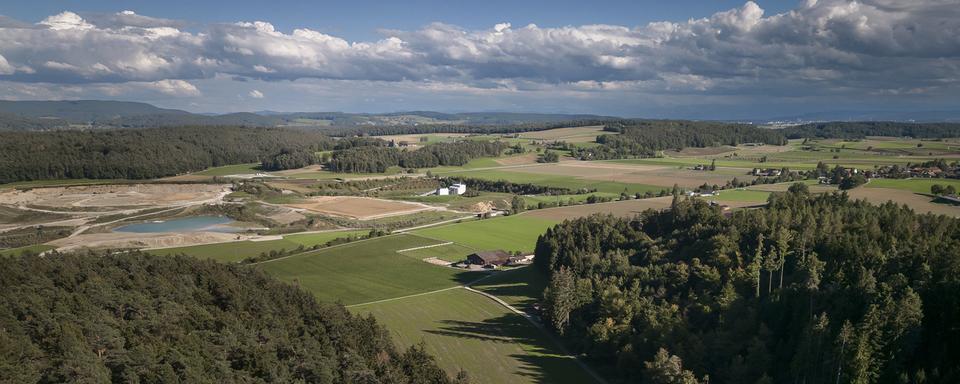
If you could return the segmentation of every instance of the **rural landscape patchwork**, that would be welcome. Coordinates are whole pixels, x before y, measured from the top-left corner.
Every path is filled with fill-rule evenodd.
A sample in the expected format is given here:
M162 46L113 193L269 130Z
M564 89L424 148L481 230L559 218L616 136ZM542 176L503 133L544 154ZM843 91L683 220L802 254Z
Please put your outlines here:
M385 38L347 40L298 26L305 18L245 3L230 13L204 4L191 21L178 0L152 18L96 0L89 11L48 14L52 0L0 10L0 383L678 383L958 383L960 374L960 110L949 109L960 100L960 14L950 1L910 2L823 0L780 5L699 2L618 4L668 19L684 13L689 21L647 20L620 28L624 15L586 12L582 5L559 1L557 14L538 16L525 4L497 17L538 22L521 28L503 22L488 30L411 18L411 27L386 9L375 13ZM453 16L437 5L413 5L433 21ZM279 16L284 22L223 22L220 18ZM476 5L457 5L485 23L490 15ZM365 36L333 19L324 19L331 29ZM262 89L297 97L274 100ZM337 5L347 15L363 4ZM791 96L772 89L793 84Z

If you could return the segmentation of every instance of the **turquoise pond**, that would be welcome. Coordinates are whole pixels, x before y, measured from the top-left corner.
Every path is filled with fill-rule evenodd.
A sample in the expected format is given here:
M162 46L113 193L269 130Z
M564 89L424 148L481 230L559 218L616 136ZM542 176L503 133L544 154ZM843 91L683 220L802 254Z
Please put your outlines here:
M121 226L113 230L117 232L142 233L186 232L197 232L201 231L214 232L236 232L239 228L230 227L226 225L234 222L232 219L220 216L196 216L165 221L149 222Z

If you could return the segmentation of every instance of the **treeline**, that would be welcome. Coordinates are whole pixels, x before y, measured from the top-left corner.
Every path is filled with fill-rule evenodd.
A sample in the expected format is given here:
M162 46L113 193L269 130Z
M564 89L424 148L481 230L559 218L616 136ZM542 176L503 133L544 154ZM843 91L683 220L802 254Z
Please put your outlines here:
M795 126L783 129L783 133L790 139L811 138L862 139L868 136L910 137L915 138L931 138L929 139L960 137L960 123L917 123L895 122L828 122L826 123L815 123Z
M685 377L683 383L696 383L708 375L710 383L951 383L960 382L960 277L960 220L915 212L892 203L874 206L862 201L850 201L845 194L811 195L803 184L794 184L787 193L772 194L767 207L728 214L699 200L679 200L666 212L648 211L633 221L600 215L566 222L547 231L537 242L535 265L551 279L544 295L543 315L550 327L565 337L575 349L625 382L676 383L667 378Z
M261 169L268 171L276 171L281 170L302 168L319 162L319 158L314 150L306 149L292 150L285 148L280 151L282 152L267 158L261 161Z
M260 162L283 153L314 152L332 148L334 143L333 139L318 133L292 129L221 127L184 127L131 130L112 130L33 132L0 132L0 183L50 179L145 179L175 175L224 165Z
M359 173L381 173L386 171L389 167L398 166L405 168L430 168L438 166L462 166L474 158L499 156L507 147L506 143L499 141L477 141L467 140L453 143L436 143L412 151L408 151L395 148L378 146L354 146L348 149L335 151L327 163L327 169L336 172Z
M589 117L578 119L520 122L505 120L499 121L495 119L483 124L444 123L438 124L400 125L385 125L379 126L363 125L324 127L318 129L332 136L356 136L363 135L378 136L408 134L453 133L491 134L518 133L569 127L576 127L602 125L619 119Z
M680 150L687 147L695 147L700 148L727 145L734 146L746 143L758 143L774 145L783 145L787 143L786 137L780 131L744 124L674 120L627 120L607 124L603 130L620 134L606 134L598 136L597 141L601 146L586 148L575 148L571 151L573 156L582 160L594 160L656 156L659 151L670 149Z
M420 345L403 351L395 349L387 331L372 318L353 315L341 305L319 304L312 295L292 285L283 284L257 270L179 256L159 257L133 252L122 255L100 254L49 255L0 258L0 376L5 381L21 383L101 382L197 383L204 382L233 383L284 382L351 383L367 382L402 383L453 383Z
M456 183L465 183L470 190L492 192L517 194L518 195L562 195L583 194L597 191L595 189L589 190L587 189L575 190L567 188L555 187L526 183L516 183L503 180L491 180L474 178L456 177L440 178L440 183L444 185L450 185Z

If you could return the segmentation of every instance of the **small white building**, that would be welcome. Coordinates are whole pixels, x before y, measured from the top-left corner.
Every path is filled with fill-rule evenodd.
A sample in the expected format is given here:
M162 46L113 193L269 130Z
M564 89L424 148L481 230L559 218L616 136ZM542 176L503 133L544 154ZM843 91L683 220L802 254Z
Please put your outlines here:
M436 195L443 196L451 194L449 193L450 189L441 187L442 188L438 188L435 192Z
M467 189L466 184L460 183L459 183L451 185L448 189L449 190L449 194L454 195L461 195L465 193Z

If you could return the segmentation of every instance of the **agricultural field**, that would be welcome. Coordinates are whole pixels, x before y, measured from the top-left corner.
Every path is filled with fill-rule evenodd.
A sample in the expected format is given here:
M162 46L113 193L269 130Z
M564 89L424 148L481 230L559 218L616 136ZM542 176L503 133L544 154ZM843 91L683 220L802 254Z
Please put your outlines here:
M282 280L291 282L313 293L320 299L326 301L339 301L349 305L387 299L458 286L482 277L484 272L470 272L434 265L399 254L399 250L441 243L436 240L408 234L398 234L360 241L295 255L258 264L258 268Z
M526 212L520 215L522 217L534 218L559 222L565 220L597 214L610 214L621 217L632 217L649 209L660 210L665 209L670 207L672 202L672 196L660 197L609 202L605 203L587 204L541 209Z
M931 187L938 184L945 187L951 185L960 191L960 179L917 178L909 179L873 179L864 186L868 188L882 188L903 190L919 194L931 194Z
M891 201L897 204L906 205L912 209L920 213L926 213L941 214L956 217L960 217L960 206L949 203L941 203L936 201L932 196L916 193L906 189L881 188L875 187L865 188L861 187L848 191L849 196L854 199L864 199L873 204L880 204Z
M520 138L536 140L555 141L563 141L572 143L595 142L598 135L605 134L619 134L616 132L603 132L603 126L587 126L583 127L560 128L541 131L526 132L518 134Z
M476 252L474 249L455 243L432 247L399 252L406 256L415 258L419 260L434 258L452 263L462 261L471 253Z
M362 314L372 314L380 323L384 324L403 348L423 341L428 352L436 357L440 366L453 376L462 369L468 371L472 383L482 384L517 383L591 383L595 382L572 358L562 354L547 336L520 315L481 295L461 288L366 305L350 307L351 311Z
M32 253L37 254L53 249L54 247L44 244L39 245L34 245L15 248L4 249L0 249L0 257L17 256L21 255L25 253Z
M559 221L527 214L473 221L427 228L414 231L414 234L444 242L452 242L476 250L492 250L501 249L509 252L514 251L529 252L533 251L537 238L549 228L557 224Z
M512 306L525 312L532 313L534 304L542 299L542 292L549 282L546 276L533 265L495 273L470 287L495 296Z

